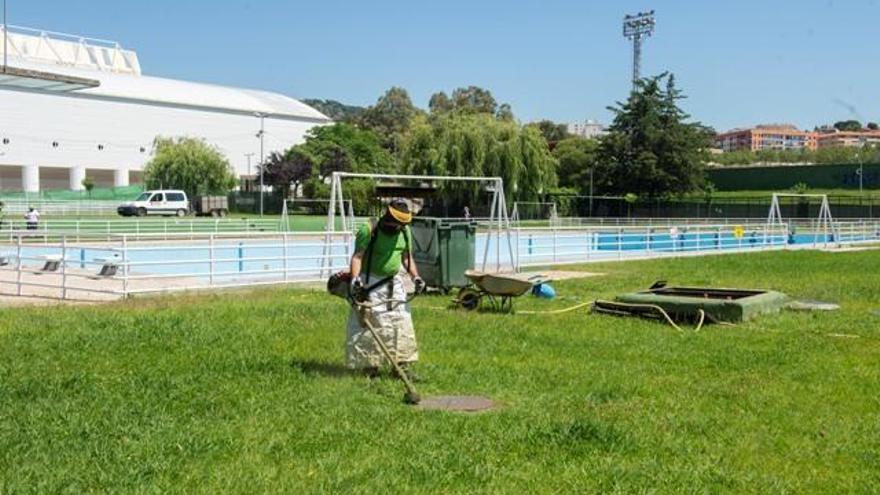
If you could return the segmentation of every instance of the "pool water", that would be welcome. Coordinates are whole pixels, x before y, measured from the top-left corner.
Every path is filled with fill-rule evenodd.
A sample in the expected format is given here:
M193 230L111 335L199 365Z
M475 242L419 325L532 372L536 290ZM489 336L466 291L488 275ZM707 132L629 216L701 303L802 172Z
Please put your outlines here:
M265 276L279 277L286 268L291 278L313 278L321 272L324 248L320 240L289 241L286 248L278 241L241 240L237 241L216 241L213 248L205 242L194 241L183 245L170 243L133 244L127 251L131 277L143 274L225 278L259 278ZM685 233L676 235L662 234L583 232L560 232L557 236L543 232L511 234L510 245L522 263L581 261L658 253L744 249L791 244L806 244L834 242L833 236L807 234L765 236L761 233L736 237L731 233ZM123 259L119 248L67 247L68 267L98 271L105 258ZM502 235L500 247L485 234L478 234L476 240L476 258L478 266L482 264L484 252L488 252L488 265L509 265L511 257L507 237ZM25 246L22 250L22 264L31 267L43 265L42 256L62 254L59 247ZM338 242L331 249L331 271L347 268L350 249ZM866 236L847 241L872 240ZM13 247L5 250L7 255L16 253ZM879 232L874 237L880 239Z

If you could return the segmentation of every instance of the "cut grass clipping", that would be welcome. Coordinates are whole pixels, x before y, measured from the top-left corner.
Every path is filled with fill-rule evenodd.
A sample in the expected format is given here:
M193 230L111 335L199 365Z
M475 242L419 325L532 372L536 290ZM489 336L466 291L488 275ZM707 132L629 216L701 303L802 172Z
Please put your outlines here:
M426 395L486 395L502 406L479 415L419 410L400 402L401 384L389 377L373 380L348 373L342 366L346 303L321 292L289 289L134 300L106 305L5 309L0 324L0 492L362 493L413 492L474 493L873 493L880 484L880 328L872 311L880 308L879 251L843 253L778 252L590 265L585 270L606 272L607 276L557 282L558 299L550 302L527 297L517 301L518 310L560 309L582 301L643 289L659 278L678 285L776 289L798 298L837 302L840 312L784 312L733 327L709 325L698 333L682 333L656 322L587 314L582 310L554 315L505 315L430 309L447 304L447 297L423 297L412 303L420 349L420 391ZM855 339L831 337L827 334L859 335Z

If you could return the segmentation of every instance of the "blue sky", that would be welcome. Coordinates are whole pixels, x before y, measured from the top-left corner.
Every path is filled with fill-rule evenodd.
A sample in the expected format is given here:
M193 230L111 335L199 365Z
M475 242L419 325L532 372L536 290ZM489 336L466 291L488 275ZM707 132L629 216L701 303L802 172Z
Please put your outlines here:
M656 9L657 31L644 47L643 75L672 71L688 97L684 106L695 118L720 130L763 122L791 122L803 127L850 118L880 121L880 69L877 46L880 0L601 1L581 0L392 1L170 0L8 0L11 24L113 39L137 51L145 74L278 91L298 98L317 97L364 105L373 103L383 91L394 84L407 88L416 104L425 107L432 92L473 84L489 88L500 102L510 102L517 117L524 121L546 118L559 121L611 118L605 106L625 97L629 87L631 46L620 34L623 14Z

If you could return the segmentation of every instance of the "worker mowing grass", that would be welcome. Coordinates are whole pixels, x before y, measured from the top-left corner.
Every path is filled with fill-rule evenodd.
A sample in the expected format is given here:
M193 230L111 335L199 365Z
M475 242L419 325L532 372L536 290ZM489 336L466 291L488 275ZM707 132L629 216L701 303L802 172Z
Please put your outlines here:
M351 293L356 300L371 306L371 310L364 314L390 352L395 361L411 380L415 380L411 365L418 360L418 348L409 305L401 302L406 300L404 277L411 276L417 294L425 289L425 283L419 275L417 267L411 255L411 234L409 226L412 216L408 204L402 201L393 201L378 220L361 226L357 232L355 250L350 262ZM385 359L378 344L362 323L357 312L354 308L348 318L346 348L346 363L349 368L361 370L369 376L378 376L379 369Z

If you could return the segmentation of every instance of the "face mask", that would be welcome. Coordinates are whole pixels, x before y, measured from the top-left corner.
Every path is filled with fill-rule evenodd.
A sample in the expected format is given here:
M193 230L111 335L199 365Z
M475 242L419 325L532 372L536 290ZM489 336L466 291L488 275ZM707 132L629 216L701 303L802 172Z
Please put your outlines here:
M379 227L382 232L389 235L393 235L398 233L403 230L404 226L386 215L382 217L381 221L379 223Z

